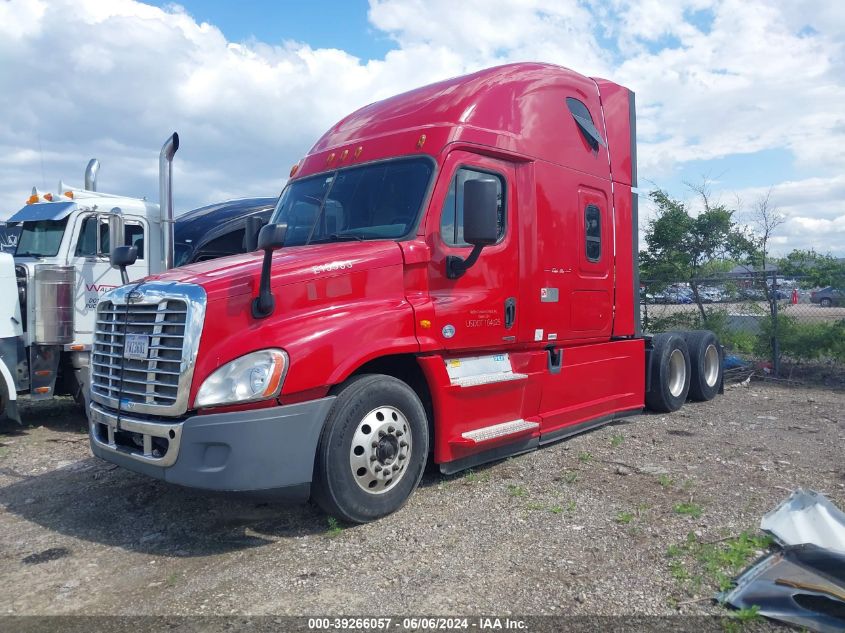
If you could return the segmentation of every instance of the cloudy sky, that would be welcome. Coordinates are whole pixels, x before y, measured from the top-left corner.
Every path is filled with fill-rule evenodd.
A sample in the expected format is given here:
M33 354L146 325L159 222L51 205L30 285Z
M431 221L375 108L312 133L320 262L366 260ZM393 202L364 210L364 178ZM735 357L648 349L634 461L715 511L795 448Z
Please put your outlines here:
M321 2L197 0L143 3L130 0L0 0L0 218L19 208L33 185L52 191L60 178L80 186L86 161L94 155L101 160L100 190L157 199L157 156L164 139L175 129L183 141L175 162L175 193L177 212L232 197L278 194L289 170L326 128L355 108L416 86L509 61L536 60L560 64L589 75L607 77L637 92L640 186L658 185L681 199L692 197L683 183L709 179L714 196L748 209L771 187L771 200L788 218L774 240L780 253L798 246L845 256L845 3L831 0L461 0L337 0Z

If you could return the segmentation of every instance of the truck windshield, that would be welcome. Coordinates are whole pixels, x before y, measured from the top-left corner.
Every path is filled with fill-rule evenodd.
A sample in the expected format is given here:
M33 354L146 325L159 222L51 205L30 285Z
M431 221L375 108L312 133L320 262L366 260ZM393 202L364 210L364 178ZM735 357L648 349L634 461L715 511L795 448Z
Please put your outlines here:
M424 157L388 161L343 169L293 182L284 189L272 217L273 223L286 223L288 227L285 240L285 246L293 246L349 240L396 239L406 236L415 226L433 171L433 163Z
M15 256L22 257L30 256L37 257L52 257L57 255L67 223L67 218L59 220L43 220L24 223L18 239Z

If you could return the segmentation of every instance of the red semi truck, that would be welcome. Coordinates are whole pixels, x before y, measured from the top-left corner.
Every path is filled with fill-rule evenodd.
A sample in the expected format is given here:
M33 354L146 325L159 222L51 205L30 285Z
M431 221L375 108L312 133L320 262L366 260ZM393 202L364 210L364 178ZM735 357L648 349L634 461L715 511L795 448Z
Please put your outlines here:
M639 320L634 93L619 85L547 64L521 62L437 83L364 107L334 125L292 170L270 222L259 234L258 251L176 269L115 289L100 301L93 359L90 436L93 454L123 467L188 487L315 499L327 513L352 522L370 521L400 508L419 482L428 461L448 473L532 449L648 408L672 412L689 397L707 401L721 389L721 347L710 331L643 335ZM114 266L132 261L129 246L113 253Z

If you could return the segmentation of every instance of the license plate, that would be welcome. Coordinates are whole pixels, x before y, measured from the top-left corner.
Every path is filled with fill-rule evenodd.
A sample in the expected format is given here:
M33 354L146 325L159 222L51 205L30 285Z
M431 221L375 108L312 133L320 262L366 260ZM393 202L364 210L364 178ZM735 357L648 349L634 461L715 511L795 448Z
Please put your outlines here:
M126 334L124 344L124 358L128 359L143 360L147 360L149 349L149 336L140 334Z

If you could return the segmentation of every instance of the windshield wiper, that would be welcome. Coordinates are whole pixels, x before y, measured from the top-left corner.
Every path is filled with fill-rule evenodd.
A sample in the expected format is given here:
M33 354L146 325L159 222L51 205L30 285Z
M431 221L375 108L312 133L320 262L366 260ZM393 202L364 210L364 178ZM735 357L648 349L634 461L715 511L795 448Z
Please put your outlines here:
M309 243L313 244L318 243L330 242L335 241L365 241L365 238L361 236L353 234L336 234L336 233L325 237L312 240Z
M15 252L14 256L19 257L30 257L41 258L45 256L39 253L35 253L27 252L19 253Z

